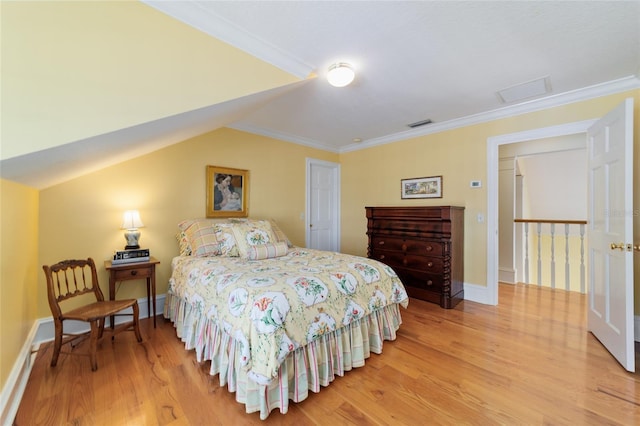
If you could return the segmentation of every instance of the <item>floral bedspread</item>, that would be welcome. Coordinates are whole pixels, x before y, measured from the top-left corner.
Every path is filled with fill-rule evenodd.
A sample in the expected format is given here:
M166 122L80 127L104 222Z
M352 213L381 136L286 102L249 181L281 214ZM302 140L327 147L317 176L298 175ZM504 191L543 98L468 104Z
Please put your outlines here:
M362 318L382 307L396 303L406 308L408 304L408 296L400 280L391 268L375 260L333 252L294 248L284 256L256 261L235 257L202 257L180 256L172 260L172 275L169 282L169 293L185 300L199 312L214 321L241 346L241 362L251 378L260 384L266 384L276 377L279 366L289 353L313 340Z

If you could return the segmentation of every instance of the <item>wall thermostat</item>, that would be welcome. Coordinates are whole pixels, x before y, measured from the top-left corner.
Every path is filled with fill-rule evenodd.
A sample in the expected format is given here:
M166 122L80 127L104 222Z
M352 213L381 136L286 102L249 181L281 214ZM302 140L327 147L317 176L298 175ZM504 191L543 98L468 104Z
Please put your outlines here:
M470 181L470 187L473 188L479 188L483 185L482 184L480 180L474 180Z

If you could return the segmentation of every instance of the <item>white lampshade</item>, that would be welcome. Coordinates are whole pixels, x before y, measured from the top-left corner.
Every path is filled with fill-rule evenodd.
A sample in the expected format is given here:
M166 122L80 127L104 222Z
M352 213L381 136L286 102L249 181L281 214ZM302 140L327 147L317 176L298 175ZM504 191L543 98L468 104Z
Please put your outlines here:
M123 221L120 229L136 229L144 226L141 220L139 212L136 210L129 210L124 212L123 217Z
M335 63L329 67L327 75L327 79L330 84L335 87L343 87L348 85L353 81L355 76L355 72L353 68L350 64L346 63Z

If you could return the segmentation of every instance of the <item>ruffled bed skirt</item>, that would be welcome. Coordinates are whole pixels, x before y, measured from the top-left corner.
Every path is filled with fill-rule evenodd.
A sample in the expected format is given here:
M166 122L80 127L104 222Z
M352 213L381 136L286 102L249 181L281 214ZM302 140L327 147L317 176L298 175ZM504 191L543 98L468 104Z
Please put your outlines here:
M164 316L173 322L178 336L185 344L187 350L195 349L198 362L211 361L210 375L218 374L221 386L227 385L228 390L235 393L237 402L245 404L247 414L259 411L261 420L266 419L272 410L278 408L282 414L288 412L289 400L300 402L308 397L308 391L319 392L321 386L328 386L337 376L343 376L345 372L364 365L371 352L381 354L384 340L395 340L397 331L402 321L398 304L389 305L347 326L332 332L296 350L286 358L280 367L277 380L273 380L269 385L260 385L249 378L247 369L241 367L239 361L240 353L236 346L236 341L214 322L197 312L190 304L167 292L165 303Z

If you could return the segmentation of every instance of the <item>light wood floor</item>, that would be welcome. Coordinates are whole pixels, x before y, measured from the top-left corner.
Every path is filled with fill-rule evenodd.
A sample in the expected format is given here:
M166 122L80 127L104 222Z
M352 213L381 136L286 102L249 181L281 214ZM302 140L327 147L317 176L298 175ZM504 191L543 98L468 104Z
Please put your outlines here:
M383 355L372 355L364 367L353 370L301 403L293 405L285 416L274 410L266 421L260 421L257 413L247 414L231 393L218 385L217 377L208 376L208 363L199 366L192 351L185 351L171 324L160 318L155 330L150 320L143 320L143 343L137 344L132 333L120 334L115 342L103 341L98 354L99 371L92 373L87 358L62 355L57 367L50 369L51 344L43 345L38 355L16 419L15 425L243 425L256 424L334 425L351 424L458 425L625 425L640 424L640 375L627 373L586 330L585 296L562 291L500 284L500 306L494 307L465 301L452 310L443 310L436 305L412 299L408 309L402 311L403 322L395 342L385 342Z

